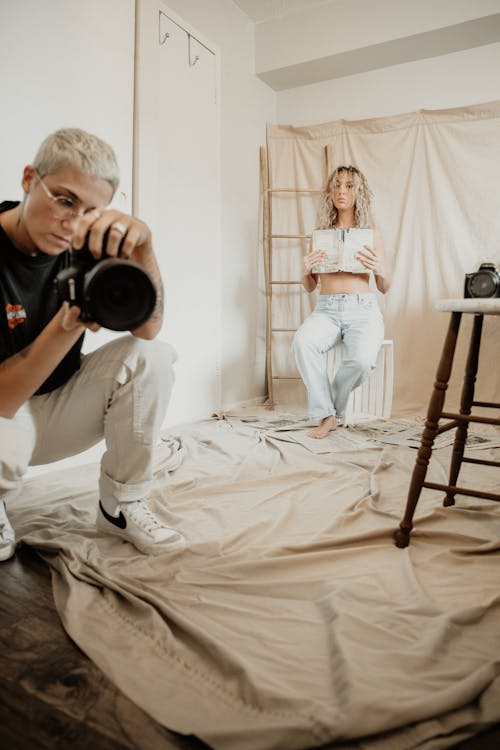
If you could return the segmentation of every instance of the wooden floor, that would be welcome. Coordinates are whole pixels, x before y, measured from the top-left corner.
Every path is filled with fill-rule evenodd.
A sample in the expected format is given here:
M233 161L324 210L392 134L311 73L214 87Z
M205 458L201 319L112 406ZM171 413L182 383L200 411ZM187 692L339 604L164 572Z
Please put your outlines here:
M13 559L0 564L0 746L8 750L68 749L75 750L202 750L208 746L193 737L186 737L170 732L155 722L120 692L66 635L54 606L48 566L29 547L21 546ZM500 750L500 726L486 734L479 735L458 746L454 750Z

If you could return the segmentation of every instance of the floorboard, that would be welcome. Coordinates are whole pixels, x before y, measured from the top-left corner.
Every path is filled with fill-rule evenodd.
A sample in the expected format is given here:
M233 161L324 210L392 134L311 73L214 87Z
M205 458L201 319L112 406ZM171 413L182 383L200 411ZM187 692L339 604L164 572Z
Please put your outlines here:
M208 746L194 737L188 737L171 732L156 722L122 694L71 640L63 629L53 601L49 567L30 547L20 546L14 558L0 565L0 708L1 746L13 750L190 750L207 750ZM500 725L459 745L453 750L500 750Z
M80 750L201 750L208 747L195 738L174 734L158 724L121 693L67 635L62 626L53 602L49 567L31 548L22 545L13 559L1 564L0 612L0 725L3 729L1 746L12 750L30 750L50 748Z

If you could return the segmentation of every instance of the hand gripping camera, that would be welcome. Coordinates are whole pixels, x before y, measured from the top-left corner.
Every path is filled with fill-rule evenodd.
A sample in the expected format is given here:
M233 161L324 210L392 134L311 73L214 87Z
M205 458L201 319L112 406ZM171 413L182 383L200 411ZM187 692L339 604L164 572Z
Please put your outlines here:
M120 258L103 258L96 260L91 253L86 240L81 250L75 250L72 254L69 266L60 271L54 281L61 300L67 300L71 304L81 307L81 320L87 322L95 322L105 328L118 331L134 330L148 320L154 309L156 302L156 289L148 273L139 265L131 260ZM106 247L107 232L103 239L103 247Z
M483 263L476 272L466 274L465 279L464 298L489 298L500 297L500 270L492 263Z

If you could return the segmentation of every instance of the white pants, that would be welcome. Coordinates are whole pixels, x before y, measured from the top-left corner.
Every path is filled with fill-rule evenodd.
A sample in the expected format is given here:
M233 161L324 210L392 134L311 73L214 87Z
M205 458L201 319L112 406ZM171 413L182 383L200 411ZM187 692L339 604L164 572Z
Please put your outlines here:
M340 421L344 420L350 392L368 378L374 368L384 336L384 323L375 295L371 293L361 294L346 294L320 295L315 309L297 331L294 338L293 347L296 363L307 390L309 416L313 419L322 419L333 414ZM327 371L326 354L332 347L342 342L345 348L345 356L331 383Z
M174 380L173 365L177 355L171 345L154 340L148 342L127 334L84 356L81 367L66 384L49 393L32 397L12 419L0 418L0 498L5 499L17 492L28 466L49 463L84 451L104 438L106 449L102 458L99 485L100 495L110 512L120 503L145 498L150 488L153 472L153 455L169 400Z

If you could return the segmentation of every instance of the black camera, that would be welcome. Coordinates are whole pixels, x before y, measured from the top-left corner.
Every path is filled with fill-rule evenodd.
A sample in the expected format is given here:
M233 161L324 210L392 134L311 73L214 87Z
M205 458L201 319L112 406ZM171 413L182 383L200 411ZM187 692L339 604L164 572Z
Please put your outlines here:
M487 298L500 297L500 270L492 263L483 263L476 272L466 274L465 278L464 297L469 298Z
M148 273L138 264L128 259L103 257L96 260L88 248L87 239L81 249L72 252L69 266L61 270L54 280L60 299L69 301L70 305L78 305L81 310L81 320L87 322L95 322L107 329L119 331L133 330L148 320L154 309L156 302L156 289ZM103 249L107 245L107 231L103 238Z

